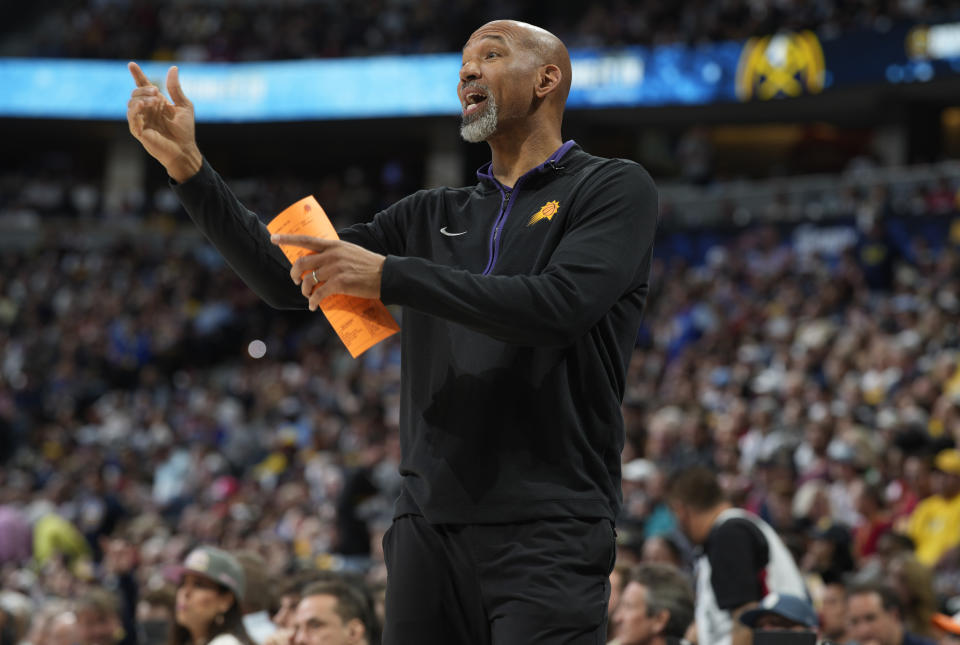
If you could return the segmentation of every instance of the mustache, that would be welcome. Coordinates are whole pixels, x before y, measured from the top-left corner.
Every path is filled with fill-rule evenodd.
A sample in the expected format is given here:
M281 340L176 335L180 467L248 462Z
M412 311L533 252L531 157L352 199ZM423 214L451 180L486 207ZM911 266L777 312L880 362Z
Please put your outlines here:
M490 98L490 92L489 87L481 83L473 81L467 83L462 86L462 92L466 93L465 92L471 89L478 89L483 91Z

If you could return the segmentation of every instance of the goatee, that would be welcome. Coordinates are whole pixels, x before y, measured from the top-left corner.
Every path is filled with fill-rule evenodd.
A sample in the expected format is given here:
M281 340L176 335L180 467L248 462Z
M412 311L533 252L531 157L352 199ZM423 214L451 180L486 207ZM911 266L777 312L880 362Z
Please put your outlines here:
M464 117L461 127L460 132L461 137L467 142L474 143L485 141L495 132L498 124L498 109L496 104L492 95L488 94L485 105L480 108L480 113L468 117Z

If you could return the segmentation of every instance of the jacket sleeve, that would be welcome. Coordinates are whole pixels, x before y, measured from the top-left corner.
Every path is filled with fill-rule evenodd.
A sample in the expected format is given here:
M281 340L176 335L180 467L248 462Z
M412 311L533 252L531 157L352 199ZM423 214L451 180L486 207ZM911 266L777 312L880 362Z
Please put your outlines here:
M506 342L531 346L566 346L582 336L603 317L620 298L646 282L658 216L658 197L652 179L638 164L618 161L609 163L585 184L577 198L577 211L544 271L535 275L480 275L430 262L421 258L388 256L383 271L381 293L384 303L398 304L457 323Z
M171 187L196 225L221 254L232 268L257 295L271 306L280 309L306 309L307 303L300 290L292 281L289 274L291 264L281 250L270 241L270 233L256 214L250 211L242 204L205 158L202 168L195 176L181 184L170 181ZM416 195L412 195L377 215L372 222L356 225L338 232L341 238L381 254L404 253L404 238L401 225L396 221L400 213L413 202Z
M205 158L201 170L187 181L179 184L171 180L171 187L198 228L217 249L232 268L257 295L271 306L280 309L305 309L307 304L298 286L293 283L289 274L291 264L278 247L270 242L270 233L257 215L245 208Z

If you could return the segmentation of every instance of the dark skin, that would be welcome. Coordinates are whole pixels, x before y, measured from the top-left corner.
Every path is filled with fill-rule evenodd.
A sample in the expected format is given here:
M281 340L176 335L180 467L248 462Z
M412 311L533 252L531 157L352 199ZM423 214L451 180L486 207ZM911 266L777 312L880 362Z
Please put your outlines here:
M499 108L496 131L487 138L492 154L492 173L502 184L512 187L520 176L546 161L562 144L561 131L562 115L571 80L571 67L568 53L561 41L545 30L525 23L504 20L488 23L474 32L464 47L458 92L465 114L468 110L467 93L479 86L486 87ZM127 115L130 132L178 183L187 181L200 170L203 158L196 143L193 106L180 87L177 67L171 67L166 78L171 102L150 82L137 64L132 62L128 66L136 84L129 101ZM273 235L270 240L275 244L301 247L313 252L295 261L290 271L291 279L300 286L310 310L316 310L327 296L338 293L368 298L379 298L384 256L350 243L301 235ZM486 107L482 105L469 111L477 113Z

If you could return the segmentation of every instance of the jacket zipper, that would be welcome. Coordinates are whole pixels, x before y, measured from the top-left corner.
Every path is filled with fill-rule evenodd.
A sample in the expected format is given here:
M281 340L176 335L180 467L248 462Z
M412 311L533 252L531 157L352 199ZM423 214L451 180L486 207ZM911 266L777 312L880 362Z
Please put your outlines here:
M513 199L519 188L520 181L518 180L517 184L511 189L507 189L499 185L502 197L499 212L492 231L489 246L489 257L487 265L482 274L487 276L492 270L498 257L499 245L502 230L508 217L513 204Z
M529 171L520 177L512 188L508 189L504 188L502 184L493 177L492 167L486 176L498 186L502 196L499 213L490 236L489 245L489 259L482 275L488 275L492 270L498 258L499 250L503 229L523 180L546 166L550 166L554 171L563 170L562 166L557 166L557 160L563 156L575 143L571 140L565 143L543 164L537 168Z
M513 191L509 189L505 189L503 197L501 203L501 217L504 212L504 207L509 201L512 192ZM494 244L498 239L499 235L502 229L504 223L498 217L499 227L495 221L494 232Z

